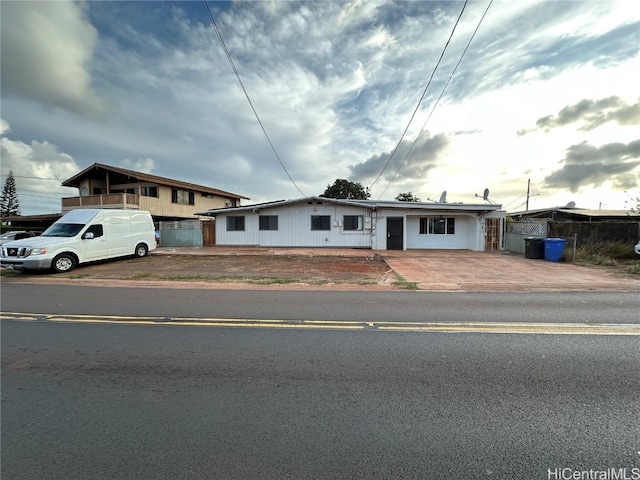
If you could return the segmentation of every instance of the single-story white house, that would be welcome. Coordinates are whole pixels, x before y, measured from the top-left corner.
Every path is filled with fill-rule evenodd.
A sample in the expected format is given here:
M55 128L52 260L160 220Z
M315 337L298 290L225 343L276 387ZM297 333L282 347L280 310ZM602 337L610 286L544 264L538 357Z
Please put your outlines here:
M215 244L229 246L303 247L366 248L379 250L436 249L502 250L506 212L497 204L436 203L337 199L314 196L291 200L284 200L252 205L213 209L195 214L216 217Z

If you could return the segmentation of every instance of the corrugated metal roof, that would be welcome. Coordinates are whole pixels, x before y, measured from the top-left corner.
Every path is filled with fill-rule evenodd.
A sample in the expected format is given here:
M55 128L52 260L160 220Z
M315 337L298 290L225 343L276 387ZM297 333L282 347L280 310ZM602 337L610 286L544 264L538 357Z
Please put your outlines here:
M538 216L546 214L551 215L555 213L559 213L572 216L595 217L624 218L626 217L636 219L640 217L640 215L624 210L607 210L558 207L553 208L539 209L524 211L512 212L507 215L512 216Z
M355 206L372 209L379 208L387 208L419 210L449 210L496 211L501 209L501 205L497 204L475 204L453 203L439 203L388 201L362 200L348 199L338 199L315 196L302 198L276 201L237 207L229 207L209 210L205 212L196 213L195 215L206 216L215 216L220 213L238 212L260 210L299 203L318 202L324 202L350 206Z

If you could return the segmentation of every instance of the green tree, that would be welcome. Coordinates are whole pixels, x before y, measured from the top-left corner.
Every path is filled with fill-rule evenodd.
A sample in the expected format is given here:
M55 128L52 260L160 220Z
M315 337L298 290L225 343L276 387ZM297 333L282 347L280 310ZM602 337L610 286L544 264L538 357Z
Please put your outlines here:
M414 195L409 191L410 192L405 192L398 194L395 198L396 201L413 202L420 202L420 199Z
M322 197L340 199L352 199L365 200L370 198L370 193L361 183L351 182L345 179L336 179L333 185L328 185L324 193L320 195Z
M13 172L10 170L5 182L0 199L0 213L3 217L7 216L20 215L21 213L19 201Z

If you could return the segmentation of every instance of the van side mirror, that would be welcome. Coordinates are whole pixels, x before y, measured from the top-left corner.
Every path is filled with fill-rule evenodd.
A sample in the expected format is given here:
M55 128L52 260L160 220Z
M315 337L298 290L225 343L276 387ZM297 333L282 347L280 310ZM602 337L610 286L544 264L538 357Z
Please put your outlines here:
M83 239L93 239L94 237L94 233L92 232L87 232L83 235Z

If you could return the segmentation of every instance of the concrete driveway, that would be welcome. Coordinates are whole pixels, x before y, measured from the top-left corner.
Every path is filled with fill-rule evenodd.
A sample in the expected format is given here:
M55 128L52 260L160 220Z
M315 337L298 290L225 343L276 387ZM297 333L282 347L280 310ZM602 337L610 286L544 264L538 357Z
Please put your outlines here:
M226 255L322 255L363 256L380 255L394 271L408 282L415 282L420 290L439 291L640 291L640 278L623 277L611 269L579 266L568 263L558 263L541 260L527 259L522 255L505 252L477 252L465 250L431 250L377 251L365 249L235 247L217 247L172 248L168 247L155 250L159 254Z
M585 267L568 263L559 263L542 260L526 259L522 255L505 252L477 252L462 250L419 250L421 251L384 252L382 255L390 267L409 282L415 282L421 290L474 291L640 291L640 278L627 278L619 275L611 269Z

